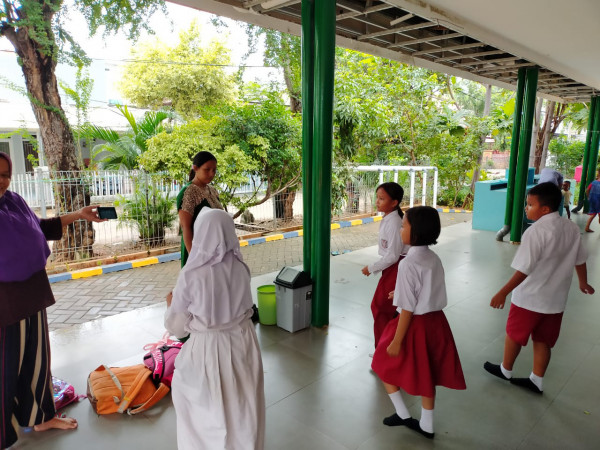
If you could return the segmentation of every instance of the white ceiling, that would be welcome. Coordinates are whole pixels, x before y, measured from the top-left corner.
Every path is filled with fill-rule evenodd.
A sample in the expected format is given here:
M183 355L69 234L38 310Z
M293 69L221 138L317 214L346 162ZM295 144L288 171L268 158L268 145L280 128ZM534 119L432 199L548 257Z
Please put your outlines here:
M463 27L465 34L537 63L561 74L600 90L600 0L429 0L425 2L416 0L393 0L389 2L416 13L421 13L433 19L447 20L456 26Z
M536 64L551 71L598 90L593 95L600 94L600 0L403 0L363 1L353 0L367 7L385 3L438 23L443 26ZM175 0L174 2L197 9L298 35L300 34L299 18L289 21L276 14L275 6L299 5L300 0ZM481 73L440 64L434 60L391 51L364 40L360 40L338 35L336 43L341 46L482 82L490 82L497 86L514 89L512 82L484 77ZM547 94L537 92L541 96L563 102L559 92ZM338 4L344 12L349 2L338 0Z

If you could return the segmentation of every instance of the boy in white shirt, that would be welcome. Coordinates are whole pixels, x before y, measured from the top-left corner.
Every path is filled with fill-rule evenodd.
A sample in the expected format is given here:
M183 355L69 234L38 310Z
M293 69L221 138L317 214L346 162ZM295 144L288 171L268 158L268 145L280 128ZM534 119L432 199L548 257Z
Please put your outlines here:
M543 379L550 360L551 350L557 340L572 278L572 272L574 266L578 277L580 290L587 294L594 294L594 289L587 283L586 253L581 240L580 230L576 224L559 216L558 211L562 196L560 189L554 183L546 182L533 187L528 193L526 210L527 218L535 222L523 235L521 244L511 265L516 271L510 279L491 300L490 306L494 308L503 308L508 294L514 290L507 325L503 361L499 366L486 361L484 365L485 370L502 379L540 394L543 390ZM522 347L526 345L531 334L534 355L533 370L529 378L512 378L513 365Z

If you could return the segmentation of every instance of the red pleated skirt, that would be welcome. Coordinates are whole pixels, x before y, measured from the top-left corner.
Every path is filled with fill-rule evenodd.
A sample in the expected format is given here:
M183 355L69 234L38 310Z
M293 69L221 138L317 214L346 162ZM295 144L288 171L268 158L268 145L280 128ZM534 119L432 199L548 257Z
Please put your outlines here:
M388 323L382 335L373 357L372 368L383 382L400 387L411 395L430 397L435 397L435 386L442 386L453 389L461 390L466 389L465 381L459 357L450 327L443 311L436 311L421 315L413 315L412 319L402 344L398 357L390 357L387 353L387 348L393 339L397 328L398 317Z
M388 298L389 293L394 290L397 278L398 268L398 262L383 270L372 300L371 306L374 322L374 327L375 347L377 347L378 343L385 328L389 321L393 319L396 315L397 309L393 304L393 300ZM399 261L404 258L402 256Z

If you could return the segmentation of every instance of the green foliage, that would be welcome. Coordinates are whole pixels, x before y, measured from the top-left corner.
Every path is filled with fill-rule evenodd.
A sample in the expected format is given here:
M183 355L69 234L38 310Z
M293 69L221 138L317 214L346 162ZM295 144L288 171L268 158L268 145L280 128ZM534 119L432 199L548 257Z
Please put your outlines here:
M141 159L142 166L151 171L166 171L176 180L186 180L191 167L191 160L198 151L209 151L215 155L218 161L218 172L214 182L219 187L221 200L225 204L233 205L241 211L251 206L259 204L284 189L296 186L300 178L300 154L301 128L299 118L288 110L276 92L250 89L245 95L247 100L254 99L252 103L246 103L230 106L210 119L199 119L174 128L171 133L161 133L150 140L148 150ZM253 183L253 193L247 198L239 198L236 193L250 178Z
M552 158L551 166L563 174L565 178L572 178L574 175L575 167L581 164L585 147L585 143L580 141L570 141L563 137L559 137L550 141L548 150Z
M82 136L88 139L100 140L105 142L95 146L92 150L93 158L97 160L102 168L114 170L125 169L134 169L139 167L139 159L148 149L148 140L155 135L164 131L163 121L169 118L169 114L163 111L155 112L147 112L141 121L137 121L126 106L117 105L117 108L128 121L130 128L126 133L121 135L117 131L89 124L78 127L77 132Z
M80 62L77 69L75 84L73 88L63 82L59 82L60 86L65 93L73 102L76 108L76 116L77 122L76 127L73 131L75 142L78 152L78 157L79 165L83 167L83 160L81 143L82 135L81 127L89 122L89 105L94 82L89 76L89 70Z
M136 40L139 36L142 29L152 34L153 30L148 26L148 18L155 13L159 11L166 15L166 8L163 0L134 0L130 1L114 0L75 0L75 5L81 10L89 25L90 35L94 35L99 28L103 27L103 34L105 37L122 29L131 39Z
M135 190L133 196L129 198L122 197L118 203L122 205L123 209L122 213L119 217L119 224L134 223L138 231L140 240L147 248L159 246L164 243L165 230L173 225L177 216L174 206L174 199L169 198L169 193L163 193L158 188L158 183L150 176L145 175L135 180Z
M301 111L301 40L299 37L277 31L248 24L246 28L249 50L246 58L251 54L257 51L258 44L263 38L264 48L264 65L269 66L278 67L282 69L287 92L290 98L290 107L293 112Z
M480 119L473 117L466 118L467 123L462 135L452 134L448 130L443 131L431 138L428 142L427 157L426 164L435 166L439 168L439 180L440 186L438 203L452 206L462 204L469 191L468 184L475 168L478 156L482 151L480 139L482 135L487 134L488 126L486 119Z
M170 104L174 111L189 120L199 117L203 112L223 103L230 103L233 99L233 78L224 71L224 67L230 63L229 51L219 40L206 44L202 42L200 29L194 21L188 30L181 32L179 43L174 47L170 47L157 40L144 43L131 51L134 61L126 65L121 85L121 89L125 97L139 107L157 109L161 108L165 103Z

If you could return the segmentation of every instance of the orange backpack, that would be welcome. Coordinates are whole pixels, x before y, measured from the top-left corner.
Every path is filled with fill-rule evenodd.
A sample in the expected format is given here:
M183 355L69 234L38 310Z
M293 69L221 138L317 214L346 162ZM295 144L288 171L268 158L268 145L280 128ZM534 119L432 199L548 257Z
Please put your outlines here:
M161 382L157 388L151 379L152 371L142 364L131 366L110 368L105 365L100 366L91 373L88 378L87 396L93 408L97 414L126 413L132 415L145 411L153 406L169 392L169 388Z

